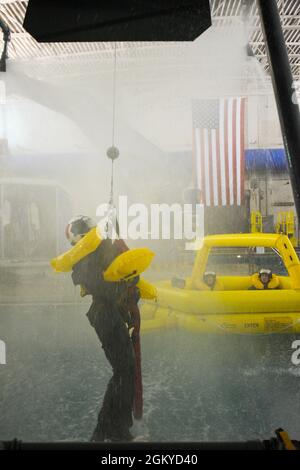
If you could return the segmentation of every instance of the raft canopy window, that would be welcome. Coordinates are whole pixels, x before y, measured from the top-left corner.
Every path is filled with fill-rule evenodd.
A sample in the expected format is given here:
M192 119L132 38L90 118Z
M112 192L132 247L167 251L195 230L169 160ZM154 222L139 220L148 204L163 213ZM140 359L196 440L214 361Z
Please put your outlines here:
M271 269L273 273L282 276L289 276L281 256L276 249L265 247L211 247L206 269L215 272L220 276L248 276L257 272L262 268Z

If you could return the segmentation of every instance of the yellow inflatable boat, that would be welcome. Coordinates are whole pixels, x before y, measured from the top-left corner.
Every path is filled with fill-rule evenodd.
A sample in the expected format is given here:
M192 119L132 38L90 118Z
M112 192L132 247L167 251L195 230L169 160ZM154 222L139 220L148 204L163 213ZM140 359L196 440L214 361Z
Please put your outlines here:
M297 255L288 237L283 234L249 234L218 235L205 237L201 247L196 254L194 266L190 277L177 284L167 281L156 284L158 294L156 302L144 302L142 308L142 330L147 331L164 328L183 328L201 333L242 334L300 333L300 263ZM273 249L280 256L288 275L284 276L277 276L278 290L248 290L254 283L253 276L218 276L218 290L210 290L202 283L203 275L212 249L225 247L254 249L258 247L262 249Z

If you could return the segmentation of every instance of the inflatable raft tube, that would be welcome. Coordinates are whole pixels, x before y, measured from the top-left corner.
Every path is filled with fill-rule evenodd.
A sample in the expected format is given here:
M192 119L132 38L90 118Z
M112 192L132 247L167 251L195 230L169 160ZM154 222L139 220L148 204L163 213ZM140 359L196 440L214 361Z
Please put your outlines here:
M243 334L247 335L264 334L291 334L300 333L300 312L278 313L229 314L223 314L192 315L168 309L159 305L155 307L145 304L141 307L141 319L142 317L141 330L144 333L162 329L169 330L176 328L183 329L197 333L210 334L219 334L223 335L232 334Z

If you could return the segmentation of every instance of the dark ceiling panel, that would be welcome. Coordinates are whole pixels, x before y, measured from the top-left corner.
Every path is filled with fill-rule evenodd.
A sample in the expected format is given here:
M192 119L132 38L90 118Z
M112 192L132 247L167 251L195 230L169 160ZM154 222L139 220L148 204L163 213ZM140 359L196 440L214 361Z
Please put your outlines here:
M191 41L195 39L211 25L210 4L208 0L64 0L30 0L28 5L24 22L24 27L38 42L55 42L124 41Z

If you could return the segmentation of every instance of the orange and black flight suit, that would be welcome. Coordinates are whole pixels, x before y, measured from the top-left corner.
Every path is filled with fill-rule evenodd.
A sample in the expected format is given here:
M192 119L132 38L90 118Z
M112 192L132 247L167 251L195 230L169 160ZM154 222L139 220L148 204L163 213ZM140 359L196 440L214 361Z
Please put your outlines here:
M113 369L113 375L108 384L98 418L98 422L91 440L102 441L106 439L118 441L124 441L132 439L129 430L133 423L132 414L134 396L135 358L133 346L129 333L128 327L131 321L128 306L128 283L122 282L117 283L104 281L102 274L112 261L120 252L110 239L104 239L96 250L88 255L73 267L72 279L75 285L81 285L86 294L92 295L93 301L87 315L91 324L95 329L100 340L105 354Z

